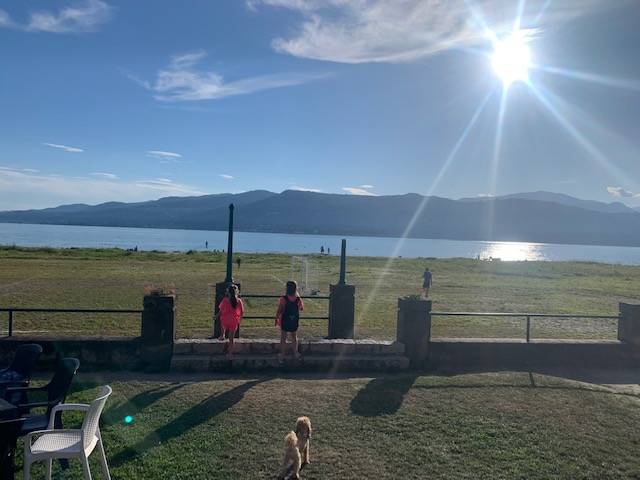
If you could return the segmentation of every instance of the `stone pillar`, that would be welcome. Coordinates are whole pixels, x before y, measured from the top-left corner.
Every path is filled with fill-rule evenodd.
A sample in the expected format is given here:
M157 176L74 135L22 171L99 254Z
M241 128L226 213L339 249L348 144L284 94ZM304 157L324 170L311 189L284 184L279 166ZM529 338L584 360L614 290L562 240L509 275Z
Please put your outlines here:
M144 365L159 370L164 370L169 368L173 351L173 346L175 335L175 295L150 294L144 295L141 332L141 359Z
M618 340L639 346L640 346L640 304L632 304L620 303L619 306L620 317L618 323Z
M221 324L219 318L215 318L219 311L219 305L225 295L227 289L230 283L225 281L225 282L216 283L215 288L215 298L213 336L214 338L218 338L221 334ZM239 338L240 334L240 326L236 331L235 338ZM240 283L233 283L238 287L239 293L241 287Z
M397 341L405 345L405 354L410 358L410 364L412 368L419 368L424 366L429 354L429 346L431 331L431 301L408 298L398 298L398 305L397 328Z
M328 338L332 339L343 338L354 338L355 308L355 286L346 284L330 285Z

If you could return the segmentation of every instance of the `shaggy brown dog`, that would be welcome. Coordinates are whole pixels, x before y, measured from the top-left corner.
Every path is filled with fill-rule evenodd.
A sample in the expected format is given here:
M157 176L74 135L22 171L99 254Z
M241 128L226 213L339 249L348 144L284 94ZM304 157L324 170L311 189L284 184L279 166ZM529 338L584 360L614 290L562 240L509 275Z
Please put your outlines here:
M295 429L295 433L297 437L297 447L301 455L302 463L301 468L310 463L310 442L312 430L310 419L305 416L297 418Z
M285 437L285 449L281 472L278 478L283 480L294 479L300 479L299 472L301 468L301 456L300 451L298 448L298 438L295 432L291 430Z

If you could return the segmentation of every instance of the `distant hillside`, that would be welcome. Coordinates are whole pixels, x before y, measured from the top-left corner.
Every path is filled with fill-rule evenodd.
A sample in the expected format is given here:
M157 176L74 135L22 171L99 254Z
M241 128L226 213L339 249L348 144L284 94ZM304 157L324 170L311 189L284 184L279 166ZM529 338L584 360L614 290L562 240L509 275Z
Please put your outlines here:
M0 222L73 225L87 225L193 229L227 229L227 206L232 202L239 207L266 199L275 193L259 190L238 194L222 194L191 197L167 197L152 201L132 203L109 202L93 206L77 204L39 210L0 212Z
M620 202L614 202L608 203L589 200L583 200L564 194L543 191L531 192L511 194L492 198L501 199L511 199L509 198L532 200L556 203L567 206L571 206L604 213L633 213L635 210ZM481 197L479 198L466 198L461 200L468 201L473 201L486 200L490 197Z
M71 205L41 210L0 212L0 222L169 228L224 230L227 226L228 203L234 202L236 209L235 226L241 231L380 236L426 238L438 238L468 240L502 240L556 243L640 246L640 213L626 207L618 213L614 204L601 204L575 199L542 195L546 192L508 196L502 198L453 200L437 197L425 197L415 194L373 197L288 191L278 194L266 191L252 191L239 194L225 194L194 197L169 197L154 201L127 204L112 202L93 206ZM609 205L612 211L602 211L601 205ZM553 202L539 198L559 200Z

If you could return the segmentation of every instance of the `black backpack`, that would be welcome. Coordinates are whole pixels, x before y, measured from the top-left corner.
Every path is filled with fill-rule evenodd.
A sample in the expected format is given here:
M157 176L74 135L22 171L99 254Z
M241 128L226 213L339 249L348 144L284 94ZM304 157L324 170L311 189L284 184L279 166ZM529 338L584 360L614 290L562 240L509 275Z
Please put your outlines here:
M294 301L290 301L287 295L284 295L285 304L282 316L284 322L284 319L295 322L299 321L299 297Z

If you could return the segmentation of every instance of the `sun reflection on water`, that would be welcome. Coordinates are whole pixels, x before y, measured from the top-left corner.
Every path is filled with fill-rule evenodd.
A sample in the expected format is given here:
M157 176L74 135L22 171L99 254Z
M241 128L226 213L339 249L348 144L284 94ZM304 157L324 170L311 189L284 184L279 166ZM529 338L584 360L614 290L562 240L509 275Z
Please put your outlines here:
M521 242L491 242L486 244L485 248L480 252L480 258L486 260L519 261L525 261L546 260L540 244Z

